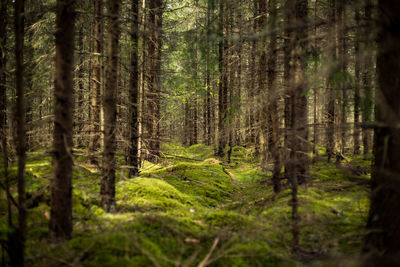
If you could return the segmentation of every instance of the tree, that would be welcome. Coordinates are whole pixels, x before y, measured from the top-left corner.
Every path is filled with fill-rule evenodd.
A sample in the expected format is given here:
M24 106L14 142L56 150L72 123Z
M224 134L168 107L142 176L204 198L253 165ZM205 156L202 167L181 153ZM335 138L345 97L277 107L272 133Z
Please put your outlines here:
M53 160L54 176L51 186L51 208L50 229L56 238L61 239L71 239L72 229L72 170L73 160L72 156L73 140L73 77L74 55L74 35L75 25L74 21L75 13L75 1L65 0L58 0L57 3L56 23L57 27L56 38L56 60L54 101L54 124L53 147Z
M270 103L267 103L268 107L268 122L270 130L268 136L268 150L271 154L274 162L274 167L272 181L273 179L274 192L279 192L281 189L281 171L282 167L280 145L280 134L278 112L278 92L276 84L277 52L277 34L274 32L270 37L271 41L269 47L267 66L267 84L269 91L270 99ZM269 0L269 8L270 12L269 23L271 29L275 29L277 25L278 14L277 13L277 5L276 0Z
M293 252L297 252L299 245L299 237L298 220L299 222L297 193L298 189L298 183L306 183L308 176L308 146L307 142L308 138L308 127L307 97L305 93L307 86L305 74L305 55L307 47L307 31L308 7L307 0L299 0L294 3L288 0L285 6L287 28L292 25L296 25L296 30L289 35L290 62L289 73L289 81L290 85L289 94L290 111L289 115L290 119L288 126L288 147L290 152L289 159L286 165L292 189L292 198L291 202L292 208L292 222L293 242L292 246Z
M17 237L19 242L16 253L17 257L15 259L19 261L14 264L17 266L23 266L24 258L24 250L26 235L26 225L27 211L25 205L26 201L25 184L25 174L26 152L26 134L25 126L26 114L25 103L24 80L24 59L23 55L24 49L24 23L25 19L24 10L24 0L15 0L14 20L15 26L15 46L16 68L15 76L16 80L16 107L17 133L16 142L17 146L18 168L17 184L18 190L18 222Z
M336 0L329 0L329 18L330 34L329 32L330 40L330 45L328 45L329 55L330 60L332 61L327 82L328 99L327 110L327 123L326 138L327 142L326 147L327 156L328 163L333 158L335 150L335 116L336 118L335 110L336 92L334 80L335 75L337 72L337 46L336 31L337 31L335 10L336 10Z
M102 91L101 93L102 83L102 64L103 42L103 31L102 27L103 21L102 17L103 13L103 0L93 0L94 8L93 6L94 11L93 40L93 52L94 60L92 68L92 78L90 112L90 133L88 150L91 163L98 163L94 154L99 149L100 145L100 125L101 103L101 99Z
M116 132L116 116L117 118L116 105L117 100L116 98L118 86L118 57L120 32L119 23L119 13L121 4L121 0L107 0L108 18L108 26L107 49L107 53L108 59L106 67L106 75L104 101L104 134L103 157L103 172L101 184L102 207L108 212L115 210L115 164L116 142L115 138Z
M147 121L149 160L154 161L158 160L160 145L160 139L159 141L160 132L159 128L160 122L160 109L161 111L160 103L160 74L161 68L162 38L162 27L163 5L162 0L154 0L149 2L149 17L148 24L149 22L150 35L147 43L148 47L148 74L149 80L148 84L147 107L148 116Z
M364 35L366 40L364 43L363 71L362 76L363 90L364 96L363 100L362 115L363 123L366 124L371 123L372 119L373 111L373 89L372 84L373 78L372 74L373 70L373 41L371 36L372 16L372 0L366 0L364 8L365 16ZM368 127L364 127L363 132L363 154L366 155L370 153L371 145L371 132Z
M400 59L400 33L398 29L400 22L400 2L379 0L378 5L379 14L378 52L377 61L378 89L375 95L377 107L375 129L375 137L374 152L375 160L373 168L371 202L367 225L368 233L365 240L363 251L369 257L364 266L395 266L400 264L400 232L399 228L400 222L400 215L398 211L400 207L400 181L399 177L400 169L398 162L400 155L400 130L398 126L400 121L400 107L398 103L400 92L398 77L400 73L400 67L398 63Z
M128 159L128 164L131 166L129 170L129 176L134 176L138 174L138 153L139 143L138 145L139 137L139 114L138 110L139 104L139 100L138 67L138 36L139 8L138 10L139 4L137 0L133 0L131 4L132 8L131 13L132 13L131 32L131 70L129 86L129 120L130 138L129 136L130 143Z
M219 5L219 21L218 30L219 34L218 53L218 68L220 77L218 93L218 141L217 156L223 157L225 153L224 151L227 144L227 139L228 137L226 124L227 120L228 96L228 83L227 60L227 56L228 42L226 38L227 32L227 28L225 14L225 1L220 0Z

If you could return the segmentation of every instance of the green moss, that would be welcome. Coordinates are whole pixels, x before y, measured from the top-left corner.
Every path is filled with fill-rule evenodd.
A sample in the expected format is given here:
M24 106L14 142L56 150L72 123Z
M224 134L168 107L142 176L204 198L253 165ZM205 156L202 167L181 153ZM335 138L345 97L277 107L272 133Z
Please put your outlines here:
M167 182L159 179L145 178L138 178L132 180L119 182L117 185L117 191L116 195L120 209L124 211L146 210L159 209L164 210L178 207L182 208L186 206L191 206L193 201L190 197L182 193L173 186Z

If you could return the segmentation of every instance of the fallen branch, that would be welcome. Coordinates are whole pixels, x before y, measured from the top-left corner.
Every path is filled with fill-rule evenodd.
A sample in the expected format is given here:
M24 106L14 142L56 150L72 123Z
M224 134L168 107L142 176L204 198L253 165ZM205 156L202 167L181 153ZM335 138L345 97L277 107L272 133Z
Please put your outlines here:
M218 236L214 241L212 246L210 250L202 261L198 266L199 267L203 267L207 266L209 259L211 256L217 245L219 241L219 240Z

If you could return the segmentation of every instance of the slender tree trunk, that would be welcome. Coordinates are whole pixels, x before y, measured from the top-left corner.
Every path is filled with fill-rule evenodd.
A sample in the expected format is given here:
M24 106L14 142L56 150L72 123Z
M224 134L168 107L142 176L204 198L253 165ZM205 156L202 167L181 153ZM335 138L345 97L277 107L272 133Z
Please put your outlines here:
M212 1L208 1L207 7L206 22L207 27L206 46L206 101L205 112L206 116L205 117L206 145L210 145L211 143L211 103L212 99L211 84L210 64L211 66L210 59L210 53L208 52L210 49L211 19L211 13L214 5L213 5Z
M103 174L101 184L101 188L102 206L107 212L111 212L115 211L115 170L116 164L115 160L116 146L116 122L117 116L116 107L117 99L116 95L118 88L118 57L120 32L119 23L119 15L121 3L121 0L107 0L108 18L108 26L107 49L107 53L108 59L106 67L106 74L104 100L104 133L103 166Z
M78 82L78 88L75 92L77 99L77 104L75 109L76 111L76 119L75 126L77 137L76 139L78 147L82 148L84 139L82 135L83 135L84 117L84 111L83 107L84 103L84 59L83 29L83 25L80 25L78 33L78 39L79 59L79 63L77 76Z
M51 184L51 208L50 229L57 239L71 239L72 229L72 167L73 161L72 157L73 139L73 81L74 47L74 33L75 1L65 0L58 0L57 4L56 23L57 27L56 38L56 70L54 98L54 118L53 153L53 161L54 177Z
M131 68L129 90L129 118L130 138L129 136L130 143L128 159L128 164L131 166L129 170L129 176L136 176L138 173L138 166L139 130L138 125L139 119L139 115L138 111L139 103L138 64L138 38L139 6L138 0L133 0L131 4L132 5L131 40Z
M268 122L270 130L268 137L268 146L274 162L273 177L272 177L274 192L278 193L281 189L281 172L282 166L280 146L280 135L278 111L278 100L279 96L276 84L277 54L277 34L273 33L270 37L270 41L267 66L267 85L269 89L270 101L268 105ZM269 0L269 12L270 10L269 23L271 29L275 29L277 25L277 4L276 0Z
M326 149L328 162L334 157L335 141L334 135L335 133L335 116L336 118L335 109L336 90L334 86L333 75L337 69L336 63L337 59L336 37L336 28L335 9L335 4L336 0L329 0L330 7L329 10L329 22L331 29L330 35L332 39L330 41L329 51L334 67L332 67L328 78L327 85L328 93L327 116L327 127L326 131L327 137L327 145Z
M341 82L340 81L342 95L341 104L341 151L342 155L345 151L346 145L346 140L348 137L346 136L348 128L347 125L347 107L348 103L347 94L347 84L348 84L346 75L347 71L347 49L346 36L347 32L346 25L346 19L345 0L338 0L338 4L337 8L338 12L338 20L339 26L338 35L338 39L340 43L339 48L340 70L342 74L343 78Z
M228 75L226 67L227 67L227 60L226 56L228 43L226 37L227 32L227 28L225 16L225 2L220 0L219 7L219 38L220 36L219 45L219 73L220 77L218 99L219 99L218 106L218 119L219 117L218 126L218 145L217 156L223 157L225 153L224 150L227 144L228 135L227 132L227 122L228 90Z
M368 256L363 266L400 266L400 212L400 181L399 177L400 169L398 162L400 155L400 130L398 126L400 122L400 106L398 102L400 95L400 89L398 79L400 72L400 33L398 29L400 22L400 1L386 1L380 0L378 4L379 16L379 31L377 64L378 84L378 89L375 100L377 105L374 152L375 160L372 176L372 187L370 208L367 225L368 233L365 240L363 251Z
M93 47L93 55L94 57L92 71L92 87L90 107L90 133L88 150L89 152L89 157L92 164L98 164L97 158L95 154L100 147L100 135L101 115L102 75L102 64L103 42L102 18L103 12L103 0L94 0L94 6Z
M314 96L313 111L314 122L313 125L313 162L317 162L319 157L317 147L318 142L319 144L318 127L318 97L318 91L316 86L314 86L313 89L313 98ZM318 0L316 0L314 4L314 48L316 52L317 50L318 45L317 42L317 14ZM313 63L316 65L314 67L314 71L316 74L318 66L317 63Z
M260 44L260 53L258 71L258 91L257 95L261 96L260 104L258 107L257 118L257 122L259 125L257 128L257 138L256 151L258 150L260 157L260 165L265 172L267 169L268 148L267 150L268 128L267 121L266 119L268 115L268 110L267 89L267 74L265 70L267 70L267 54L266 39L265 34L267 23L267 2L263 0L259 0L258 3L259 14L258 23L258 27L261 33Z
M364 55L363 78L362 76L363 82L364 96L362 118L364 124L371 123L372 119L373 107L373 90L372 86L373 56L373 41L371 36L372 18L372 0L365 0L365 31L364 38L366 38L364 47L365 51ZM371 130L367 127L363 127L363 155L369 155L371 148Z
M17 131L17 141L18 173L17 179L18 195L18 239L19 243L16 255L20 256L19 262L15 264L23 267L24 259L24 250L26 235L26 221L27 213L25 205L26 200L25 187L25 174L26 152L26 131L25 129L26 113L24 85L24 63L23 59L24 45L24 21L25 17L24 12L24 0L15 0L15 11L14 15L15 23L15 46L16 68L15 79L16 77L16 109Z
M154 0L149 2L149 27L151 31L148 41L148 65L149 71L148 75L149 77L147 101L147 114L148 112L147 126L148 136L149 160L154 162L158 160L160 145L159 133L160 111L160 75L162 43L162 26L163 4L162 0Z
M7 28L7 23L8 17L7 8L8 0L1 0L0 3L0 123L1 153L7 150L7 104L6 81L6 65L7 61L6 54L6 47L7 39L8 35L6 30Z
M291 62L289 82L291 83L290 98L291 125L289 130L288 143L290 151L289 168L289 176L292 188L292 223L293 241L292 248L295 254L299 248L299 234L298 223L299 219L298 212L298 197L297 199L298 183L306 183L308 176L308 166L309 162L308 155L308 124L307 97L304 93L307 87L305 75L305 56L307 45L307 25L308 5L307 0L300 0L295 3L286 2L287 21L287 25L297 25L296 32L290 36Z
M361 102L360 97L360 87L361 83L360 76L361 59L360 50L360 11L357 5L355 12L356 29L354 45L355 60L354 64L355 74L354 97L354 129L353 133L354 145L354 154L357 155L361 154L360 147L360 106Z

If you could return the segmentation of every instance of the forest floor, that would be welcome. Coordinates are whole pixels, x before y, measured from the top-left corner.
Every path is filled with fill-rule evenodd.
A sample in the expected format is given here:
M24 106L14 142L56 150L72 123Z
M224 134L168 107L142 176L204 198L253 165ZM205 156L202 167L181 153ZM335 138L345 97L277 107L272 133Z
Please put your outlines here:
M291 223L290 190L284 179L284 190L278 195L273 193L269 173L261 172L251 150L234 146L230 165L213 157L213 148L205 145L186 147L174 144L163 145L162 164L143 163L140 177L127 179L123 156L118 158L120 168L117 173L117 212L112 214L105 213L100 207L100 172L96 167L87 163L84 150L77 150L73 175L73 209L74 231L73 239L63 243L52 243L48 233L49 207L49 183L51 176L51 158L42 151L28 153L27 172L27 188L29 200L28 234L26 254L27 266L207 266L352 266L356 264L362 241L369 204L370 159L348 155L340 165L326 163L323 157L311 166L312 182L299 188L300 236L301 251L294 257L291 253ZM0 238L4 240L8 230L6 218L6 197L1 193L0 211L2 215L0 220ZM17 170L14 165L9 169L12 182L12 191L16 194L15 178Z

